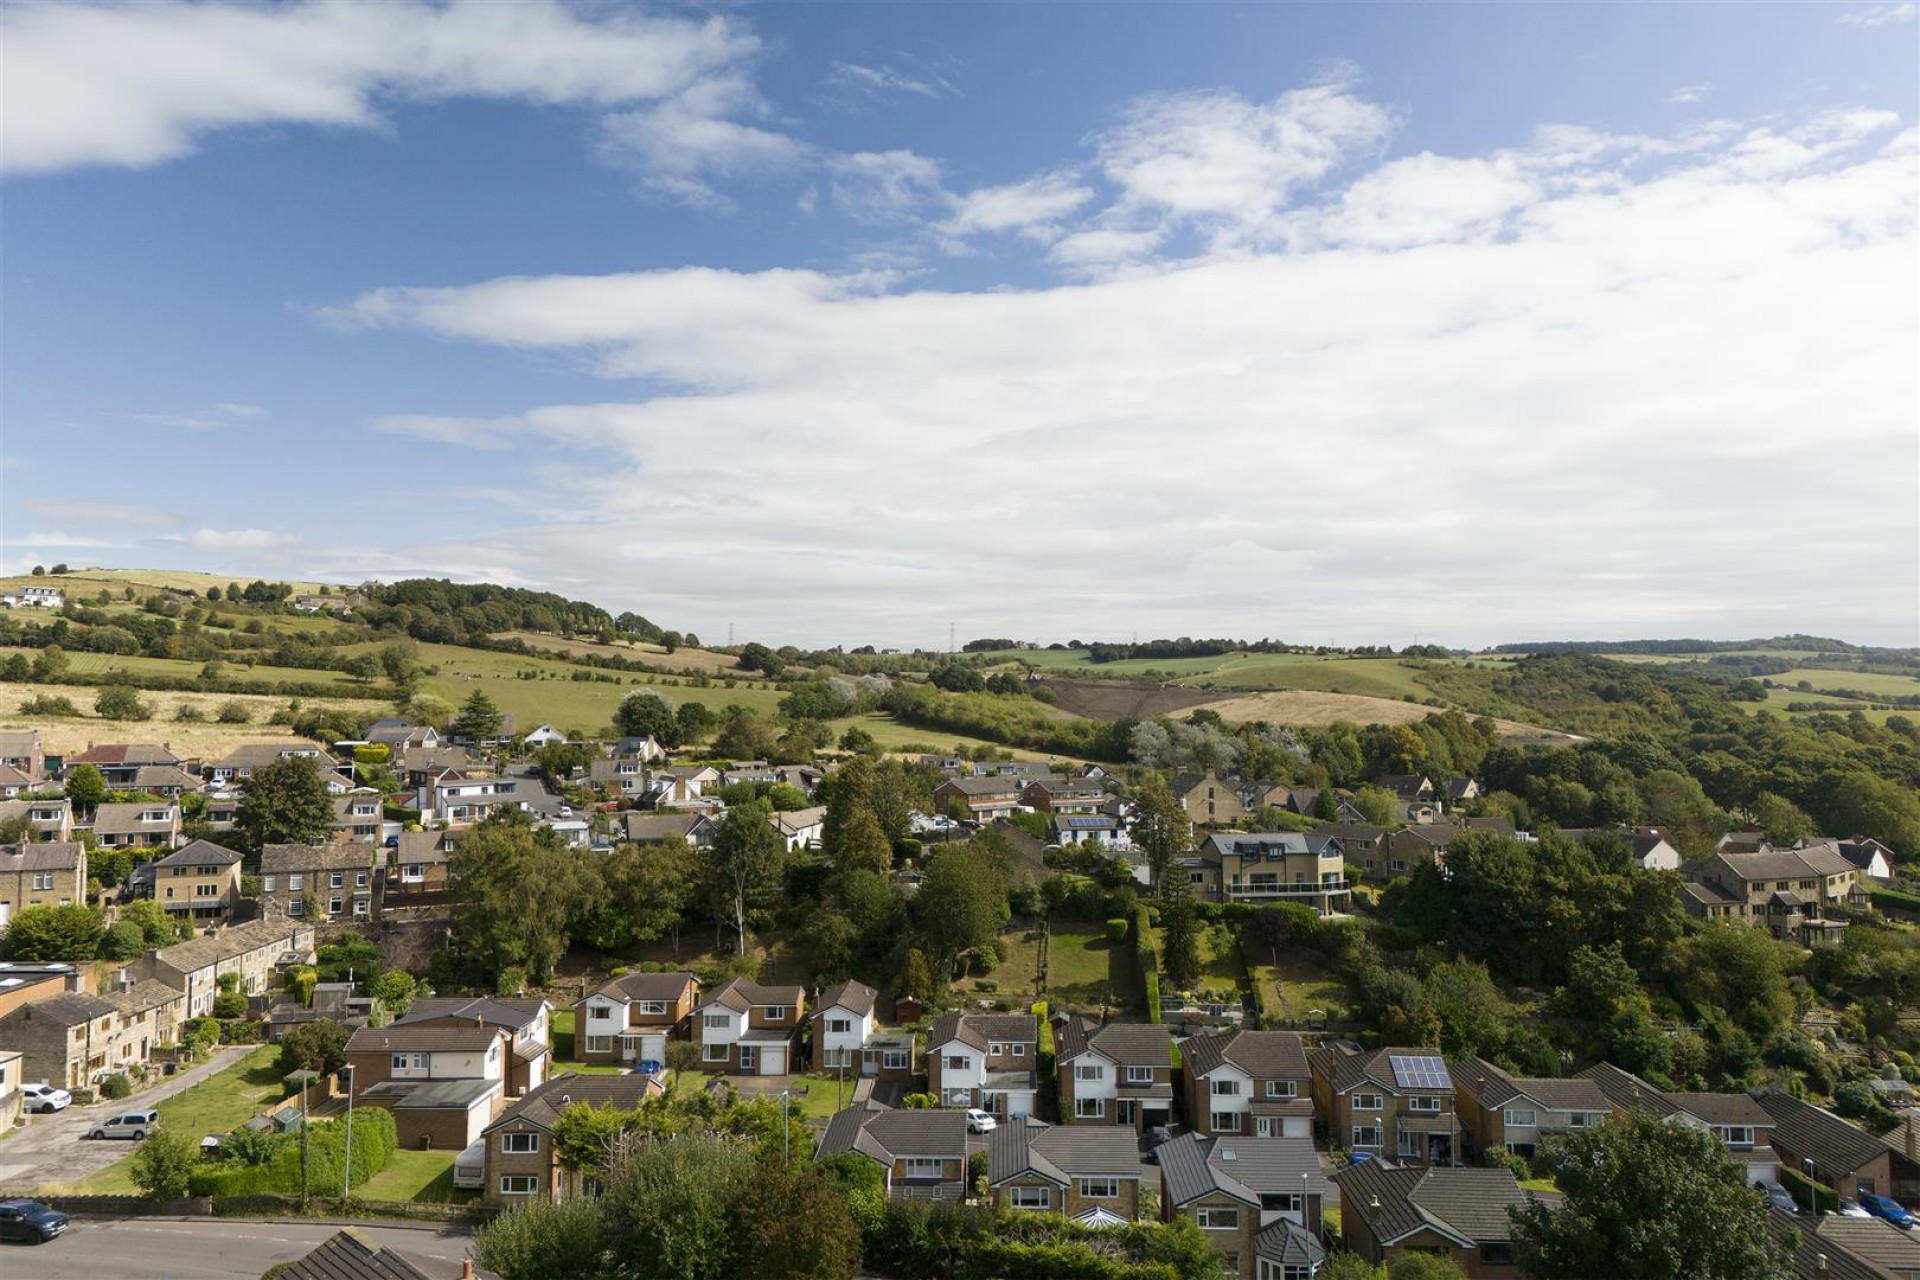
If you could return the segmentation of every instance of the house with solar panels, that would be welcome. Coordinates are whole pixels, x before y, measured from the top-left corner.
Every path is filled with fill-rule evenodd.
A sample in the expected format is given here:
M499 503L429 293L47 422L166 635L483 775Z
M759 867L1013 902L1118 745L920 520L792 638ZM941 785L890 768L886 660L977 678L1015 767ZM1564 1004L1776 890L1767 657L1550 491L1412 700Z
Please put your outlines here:
M1051 842L1061 845L1091 843L1102 850L1129 847L1131 843L1125 822L1117 815L1106 813L1068 814L1056 812L1050 815L1048 826Z
M1452 1077L1443 1056L1434 1048L1384 1048L1370 1052L1336 1042L1315 1051L1308 1056L1316 1114L1326 1126L1331 1144L1404 1164L1452 1165L1460 1155L1459 1128Z

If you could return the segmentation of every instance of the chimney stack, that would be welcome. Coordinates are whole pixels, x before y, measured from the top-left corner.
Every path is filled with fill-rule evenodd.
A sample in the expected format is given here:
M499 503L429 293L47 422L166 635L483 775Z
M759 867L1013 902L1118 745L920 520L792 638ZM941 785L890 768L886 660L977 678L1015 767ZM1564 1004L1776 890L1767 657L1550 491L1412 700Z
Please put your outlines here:
M462 1265L461 1280L475 1280L475 1275L473 1263L471 1257L466 1257L462 1259Z

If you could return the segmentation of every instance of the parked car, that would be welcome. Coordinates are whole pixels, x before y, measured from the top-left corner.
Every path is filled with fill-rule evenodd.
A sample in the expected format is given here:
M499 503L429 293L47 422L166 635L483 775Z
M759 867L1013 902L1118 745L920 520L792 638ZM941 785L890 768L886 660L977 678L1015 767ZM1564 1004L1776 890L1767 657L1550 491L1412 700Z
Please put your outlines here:
M989 1133L998 1128L998 1121L991 1113L977 1109L966 1110L967 1126L971 1132L980 1133Z
M1144 1163L1155 1165L1159 1163L1157 1148L1170 1140L1172 1135L1169 1126L1153 1126L1147 1129L1145 1137L1146 1149L1142 1157Z
M1838 1212L1840 1216L1856 1218L1869 1218L1873 1216L1857 1202L1853 1200L1843 1198L1838 1201Z
M1755 1188L1761 1190L1765 1195L1769 1209L1780 1209L1791 1213L1799 1211L1799 1205L1782 1184L1774 1180L1759 1180L1754 1183Z
M24 1109L28 1112L48 1114L67 1108L72 1102L71 1093L45 1082L24 1085L22 1089Z
M0 1201L0 1240L40 1243L49 1242L66 1231L69 1220L66 1214L30 1200Z
M1872 1216L1880 1218L1904 1230L1910 1230L1920 1224L1920 1220L1891 1198L1863 1192L1859 1198L1861 1206Z
M91 1129L86 1136L92 1139L117 1139L137 1141L142 1140L159 1124L158 1112L152 1110L114 1116Z

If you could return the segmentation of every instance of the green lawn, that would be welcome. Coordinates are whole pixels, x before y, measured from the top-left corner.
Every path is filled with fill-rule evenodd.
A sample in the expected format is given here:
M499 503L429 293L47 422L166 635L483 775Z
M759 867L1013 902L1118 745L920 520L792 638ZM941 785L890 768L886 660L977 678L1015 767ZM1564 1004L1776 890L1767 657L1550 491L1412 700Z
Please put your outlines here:
M552 1055L549 1074L556 1075L566 1072L582 1074L622 1074L625 1068L615 1064L588 1064L575 1060L574 1039L575 1012L572 1008L555 1010L551 1016L551 1041Z
M795 1077L793 1094L790 1100L792 1117L797 1121L804 1118L824 1121L843 1105L850 1105L858 1078L858 1074L850 1069L843 1083L830 1073L810 1073ZM803 1094L798 1091L803 1088L807 1091Z
M1049 938L1049 987L1051 995L1072 1003L1098 1005L1112 985L1111 959L1116 947L1106 939L1103 925L1090 922L1063 922L1056 924ZM982 978L965 979L955 985L959 990L975 990L983 998L1003 997L1028 1000L1034 999L1039 942L1027 938L1024 932L1015 930L1003 934L998 942L1002 962ZM982 981L993 984L993 991L979 990Z
M1348 995L1345 984L1323 967L1309 954L1281 948L1275 965L1271 950L1263 954L1257 943L1248 948L1249 959L1253 961L1251 976L1260 1000L1263 1015L1272 1020L1289 1019L1304 1023L1310 1010L1321 1009L1332 1021L1345 1018Z
M142 676L160 675L196 680L204 664L198 661L82 652L69 653L70 671L79 676L102 677L119 671ZM331 670L247 664L239 655L221 658L228 679L291 683L311 683L353 688L366 687L343 672Z
M282 1100L284 1091L277 1063L279 1049L273 1046L262 1046L227 1068L157 1105L162 1123L197 1140L206 1135L222 1136ZM130 1161L124 1158L69 1188L75 1194L136 1194L130 1175ZM140 1106L137 1093L125 1101L125 1110Z
M434 1203L449 1203L472 1197L472 1192L453 1188L453 1165L458 1153L450 1150L395 1150L386 1167L355 1192L367 1200L414 1201Z

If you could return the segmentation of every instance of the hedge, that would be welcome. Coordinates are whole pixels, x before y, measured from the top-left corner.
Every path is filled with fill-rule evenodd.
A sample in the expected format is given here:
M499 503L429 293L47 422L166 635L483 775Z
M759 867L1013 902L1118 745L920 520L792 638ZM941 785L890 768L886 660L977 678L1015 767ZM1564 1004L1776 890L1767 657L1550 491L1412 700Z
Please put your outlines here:
M196 1168L189 1183L193 1194L223 1197L272 1193L297 1194L302 1190L301 1146L297 1130L293 1139L266 1164L253 1166L211 1162ZM352 1184L362 1186L387 1165L398 1143L391 1114L381 1108L356 1109L353 1120ZM315 1195L337 1195L342 1185L346 1126L344 1120L315 1122L308 1127L307 1186Z
M1875 887L1869 890L1869 901L1877 907L1920 914L1920 895L1899 890Z
M1807 1209L1810 1183L1805 1174L1798 1169L1782 1164L1779 1171L1779 1180L1803 1210ZM1838 1212L1838 1195L1832 1188L1818 1183L1811 1184L1817 1197L1819 1209L1823 1212Z

